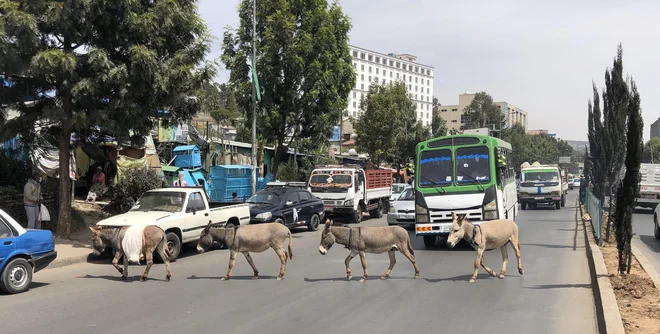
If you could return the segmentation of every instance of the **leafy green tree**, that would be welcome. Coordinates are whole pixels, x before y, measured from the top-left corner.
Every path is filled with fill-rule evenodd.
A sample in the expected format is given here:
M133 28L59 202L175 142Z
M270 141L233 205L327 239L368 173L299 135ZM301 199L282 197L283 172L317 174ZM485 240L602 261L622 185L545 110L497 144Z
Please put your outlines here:
M559 156L562 154L571 155L572 149L565 141L559 141L554 138L544 134L534 135L529 135L522 124L515 124L503 132L503 139L511 144L514 152L513 159L514 168L519 170L521 165L525 162L532 163L536 161L543 164L553 164L558 163Z
M632 223L633 210L635 205L635 199L638 195L641 176L639 171L642 159L643 145L642 135L643 131L643 120L640 109L640 97L635 82L630 78L631 91L627 110L628 114L626 147L625 166L625 175L617 190L617 208L615 212L616 236L618 255L618 270L620 274L630 274L632 253L631 248L631 242L633 234Z
M431 131L433 137L439 137L444 136L446 135L448 130L447 125L445 120L441 117L437 108L434 108L432 116Z
M657 163L660 159L660 138L654 137L649 140L644 146L643 157L643 163Z
M9 85L0 84L0 111L19 110L19 117L2 124L0 137L7 138L20 134L25 138L35 138L53 143L59 148L59 214L56 236L68 238L71 231L71 185L69 177L70 142L73 131L80 143L93 134L111 134L120 142L132 141L138 144L161 119L164 124L190 119L200 108L195 99L190 98L200 85L215 75L215 66L203 63L210 46L206 25L197 13L196 1L110 1L36 0L32 1L2 0L0 4L0 75Z
M261 100L258 104L257 127L267 140L275 143L276 149L271 171L277 176L277 169L289 143L297 138L312 138L314 143L321 145L329 139L333 126L338 124L347 107L348 96L355 83L355 75L348 43L348 36L351 26L350 20L342 11L337 1L330 4L325 0L304 1L300 0L265 0L259 2L256 11L256 71L260 85ZM224 33L222 61L231 72L230 82L237 90L237 103L244 110L252 110L252 85L249 78L252 49L252 0L240 0L238 11L240 24L237 30L229 30ZM247 112L247 123L251 127L252 112Z
M464 109L464 115L466 120L465 127L469 129L488 127L494 124L496 129L501 129L506 121L506 114L496 105L495 105L491 96L485 92L478 92L475 96L471 103Z

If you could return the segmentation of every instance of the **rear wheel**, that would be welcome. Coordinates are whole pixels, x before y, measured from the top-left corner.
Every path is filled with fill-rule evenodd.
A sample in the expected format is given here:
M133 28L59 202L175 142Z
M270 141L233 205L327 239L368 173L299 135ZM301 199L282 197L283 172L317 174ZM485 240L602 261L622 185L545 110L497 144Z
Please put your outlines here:
M32 281L33 269L29 262L23 258L15 258L9 262L2 272L0 278L0 290L10 294L14 294L21 293L29 289Z
M308 224L308 229L311 231L317 231L320 224L320 219L318 215L316 214L314 214L310 220L310 221Z
M172 262L176 260L180 254L181 248L181 241L177 234L173 232L169 232L166 234L166 238L167 246L171 255L170 257L170 261Z
M434 235L427 235L423 236L424 245L427 247L434 247L436 243L437 237Z
M384 206L382 202L383 201L378 201L378 205L377 208L371 211L370 212L370 217L373 218L382 218L383 216L383 210Z

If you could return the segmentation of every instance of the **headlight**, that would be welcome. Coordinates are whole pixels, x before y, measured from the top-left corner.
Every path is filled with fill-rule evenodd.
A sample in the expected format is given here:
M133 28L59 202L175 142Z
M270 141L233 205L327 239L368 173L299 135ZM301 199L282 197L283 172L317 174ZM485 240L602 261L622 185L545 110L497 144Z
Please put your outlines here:
M417 204L415 206L415 210L416 214L422 214L427 215L428 213L428 209L421 206Z
M396 211L396 210L394 206L390 206L389 211L391 213L397 212Z
M259 214L258 214L254 217L257 219L259 219L268 220L272 218L272 213L270 212L264 212Z
M346 206L351 206L351 208L354 204L354 203L353 199L349 199L349 200L344 201L343 205Z
M553 191L552 190L551 195L560 195L560 191Z
M483 219L486 220L490 220L499 218L498 210L497 209L496 200L494 200L490 202L483 206Z
M496 201L494 200L484 205L483 210L486 211L496 211L497 209Z

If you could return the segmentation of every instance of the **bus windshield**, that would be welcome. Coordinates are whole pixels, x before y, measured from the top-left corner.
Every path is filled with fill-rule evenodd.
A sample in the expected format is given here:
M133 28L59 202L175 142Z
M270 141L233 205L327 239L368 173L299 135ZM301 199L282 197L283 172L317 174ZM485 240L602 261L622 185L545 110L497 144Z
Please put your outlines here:
M489 150L487 146L479 146L475 147L470 147L460 148L456 150L456 181L458 185L468 185L489 183L491 179L489 154Z
M450 185L453 180L453 161L451 149L441 149L439 150L425 151L420 154L419 161L419 173L418 180L420 187L433 187Z

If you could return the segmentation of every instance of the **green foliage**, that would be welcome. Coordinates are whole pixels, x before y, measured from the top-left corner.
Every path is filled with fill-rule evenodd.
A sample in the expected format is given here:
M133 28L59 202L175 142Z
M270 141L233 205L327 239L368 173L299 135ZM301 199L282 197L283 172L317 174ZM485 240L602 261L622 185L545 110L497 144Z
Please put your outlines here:
M129 140L138 143L149 133L160 118L165 126L173 122L189 119L200 109L196 99L190 98L203 82L209 81L215 74L215 65L204 60L210 49L210 37L203 21L197 12L196 1L134 1L124 0L108 1L38 0L32 1L4 0L0 3L0 74L11 86L0 85L0 113L12 108L21 112L19 117L0 126L0 139L10 138L20 133L23 138L35 138L58 145L61 160L68 161L70 153L69 137L73 131L81 141L98 132L112 134L120 143ZM57 236L67 238L70 232L70 210L61 210ZM70 181L67 176L60 179L61 209L70 208ZM69 164L61 164L59 175L69 175ZM167 114L160 114L158 110L169 110ZM23 101L35 101L27 105Z
M398 82L385 85L377 84L372 85L368 94L361 102L362 113L354 122L354 128L357 136L356 143L358 149L369 154L371 159L376 163L387 162L397 165L403 165L414 157L415 145L420 141L430 138L430 130L416 120L416 105L409 97L404 83Z
M286 151L284 146L297 138L312 138L314 143L321 145L326 142L334 125L338 124L346 109L348 96L355 83L355 75L348 43L348 34L351 28L350 19L344 15L338 2L329 3L325 0L280 0L259 2L256 9L256 70L261 88L261 101L258 105L258 132L264 135L267 142L273 142L277 144L272 171L276 176L279 162ZM224 35L222 61L231 72L230 83L237 89L237 103L244 110L252 110L252 86L248 75L250 68L248 64L252 54L252 0L241 0L238 9L240 23L238 29L226 31ZM251 126L252 112L247 112L246 125Z
M643 154L643 158L642 163L656 163L660 162L660 138L654 137L649 140L644 146Z
M434 108L433 115L432 114L431 132L433 137L438 137L445 136L447 133L448 128L447 127L446 121L440 116L440 111L436 108Z
M135 168L127 172L125 176L119 179L117 183L112 186L112 195L110 203L103 210L113 214L118 214L127 212L146 191L159 188L166 186L166 181L157 173L153 170L148 168L141 167Z
M23 188L25 184L30 177L31 171L27 161L17 159L19 152L12 150L6 150L0 149L0 184L4 187L16 189L18 191L22 194Z
M284 182L300 181L304 181L304 174L301 170L297 164L296 160L294 158L290 158L285 163L281 165L278 174L277 180Z
M643 131L643 120L640 109L640 96L634 81L630 79L631 90L628 94L630 103L627 104L627 112L628 118L625 163L625 175L617 190L615 218L614 220L619 262L618 265L619 274L630 273L632 253L631 248L631 242L633 234L632 224L633 212L635 201L639 191L639 184L641 177L639 172L642 159L643 145L642 135Z
M592 190L594 196L603 201L604 197L604 187L607 175L605 174L606 166L604 147L604 128L601 120L600 99L595 83L592 83L593 87L593 101L589 101L588 106L588 128L589 150L589 154Z
M524 162L532 163L536 161L543 164L557 164L560 156L564 155L569 156L573 153L572 147L562 140L558 140L545 134L529 135L525 129L521 124L514 124L513 126L503 131L503 139L511 144L514 152L512 156L514 167L517 171Z
M202 88L197 91L197 96L199 100L200 108L200 112L205 113L209 113L212 118L219 124L231 124L243 115L238 110L235 96L235 92L229 85L225 84L212 83L208 82L203 85Z
M466 121L465 124L465 128L470 129L489 127L494 125L496 129L501 129L506 121L506 114L496 105L495 105L491 96L485 92L478 92L475 96L471 103L465 108L464 113Z

